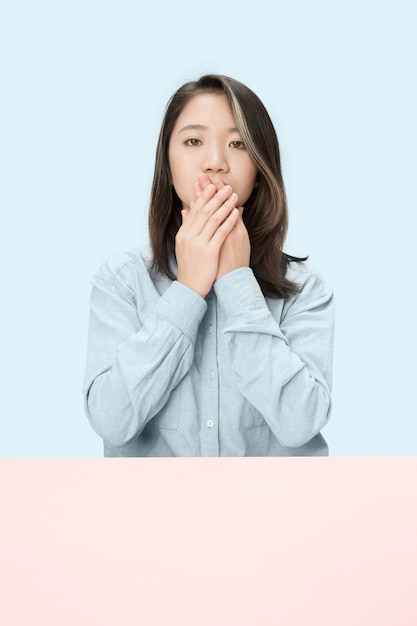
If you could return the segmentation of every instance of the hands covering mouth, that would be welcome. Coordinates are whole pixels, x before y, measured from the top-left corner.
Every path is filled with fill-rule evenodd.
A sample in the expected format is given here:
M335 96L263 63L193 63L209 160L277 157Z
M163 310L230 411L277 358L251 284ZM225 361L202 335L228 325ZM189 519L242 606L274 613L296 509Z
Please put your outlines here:
M190 208L181 211L183 221L176 237L176 253L178 268L178 280L204 297L209 293L215 281L227 273L241 267L248 267L250 259L250 245L248 233L242 219L243 207L237 207L238 197L230 185L226 183L217 175L200 174L194 185L195 198L190 202Z

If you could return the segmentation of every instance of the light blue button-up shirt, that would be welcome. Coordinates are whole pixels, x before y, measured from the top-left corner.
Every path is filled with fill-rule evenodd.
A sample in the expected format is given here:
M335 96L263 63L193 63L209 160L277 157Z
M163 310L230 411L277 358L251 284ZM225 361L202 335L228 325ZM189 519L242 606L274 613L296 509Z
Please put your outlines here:
M241 268L227 274L217 281L205 299L186 286L163 276L155 280L149 273L151 254L148 247L112 256L102 266L92 280L88 352L84 389L86 414L92 426L104 440L104 456L285 456L328 455L328 448L320 432L330 417L334 316L333 292L307 263L291 262L286 276L300 286L298 294L287 299L265 298L251 269Z

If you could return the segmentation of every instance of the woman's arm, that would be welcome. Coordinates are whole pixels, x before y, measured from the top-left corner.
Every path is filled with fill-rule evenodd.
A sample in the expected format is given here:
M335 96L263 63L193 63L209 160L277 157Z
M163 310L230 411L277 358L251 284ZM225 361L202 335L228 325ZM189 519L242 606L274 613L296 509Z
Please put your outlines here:
M304 283L299 293L288 301L283 318L279 321L273 317L251 269L242 268L228 273L218 280L214 286L219 303L226 317L226 324L223 332L231 367L235 376L235 381L241 393L262 415L281 444L287 447L298 447L304 445L322 429L329 419L331 408L332 361L334 328L334 309L333 294L316 275L304 272Z
M115 446L124 446L141 432L148 421L158 413L168 400L171 392L189 370L194 356L194 348L198 327L206 310L206 301L192 290L177 282L172 283L161 297L151 294L156 303L139 320L134 293L115 275L110 279L99 274L94 278L91 296L87 363L84 386L85 410L92 427L104 440Z

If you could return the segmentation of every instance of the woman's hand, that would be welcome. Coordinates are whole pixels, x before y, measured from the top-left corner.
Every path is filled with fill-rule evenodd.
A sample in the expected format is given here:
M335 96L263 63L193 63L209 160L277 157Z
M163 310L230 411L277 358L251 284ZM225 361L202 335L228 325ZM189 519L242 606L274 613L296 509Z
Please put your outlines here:
M237 197L229 185L214 185L206 176L203 183L197 182L195 186L196 199L190 203L190 209L182 209L182 224L176 235L176 256L178 268L177 280L186 285L204 297L208 294L214 282L218 276L220 251L226 239L233 229L240 216L239 211L236 207Z
M242 218L243 207L239 207L239 215L232 230L227 235L223 243L220 251L219 262L216 276L216 280L220 278L227 273L241 267L249 267L250 259L250 242L248 233ZM214 184L218 192L224 187L224 184L218 176L214 176L212 180L206 175L202 174L199 178L195 186L196 195L199 199L201 195L210 184Z

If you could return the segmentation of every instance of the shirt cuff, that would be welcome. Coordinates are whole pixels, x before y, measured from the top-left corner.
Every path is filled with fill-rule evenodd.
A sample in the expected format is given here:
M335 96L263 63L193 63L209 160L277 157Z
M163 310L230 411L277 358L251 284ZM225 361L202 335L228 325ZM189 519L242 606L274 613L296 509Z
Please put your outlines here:
M214 283L214 289L219 303L227 318L235 312L241 312L243 308L261 308L266 306L265 300L258 282L253 273L252 269L248 267L242 267L227 273Z
M178 281L174 281L165 292L158 302L155 311L156 315L165 319L178 328L194 343L196 339L199 326L206 312L207 304L204 298L203 298L193 290Z

